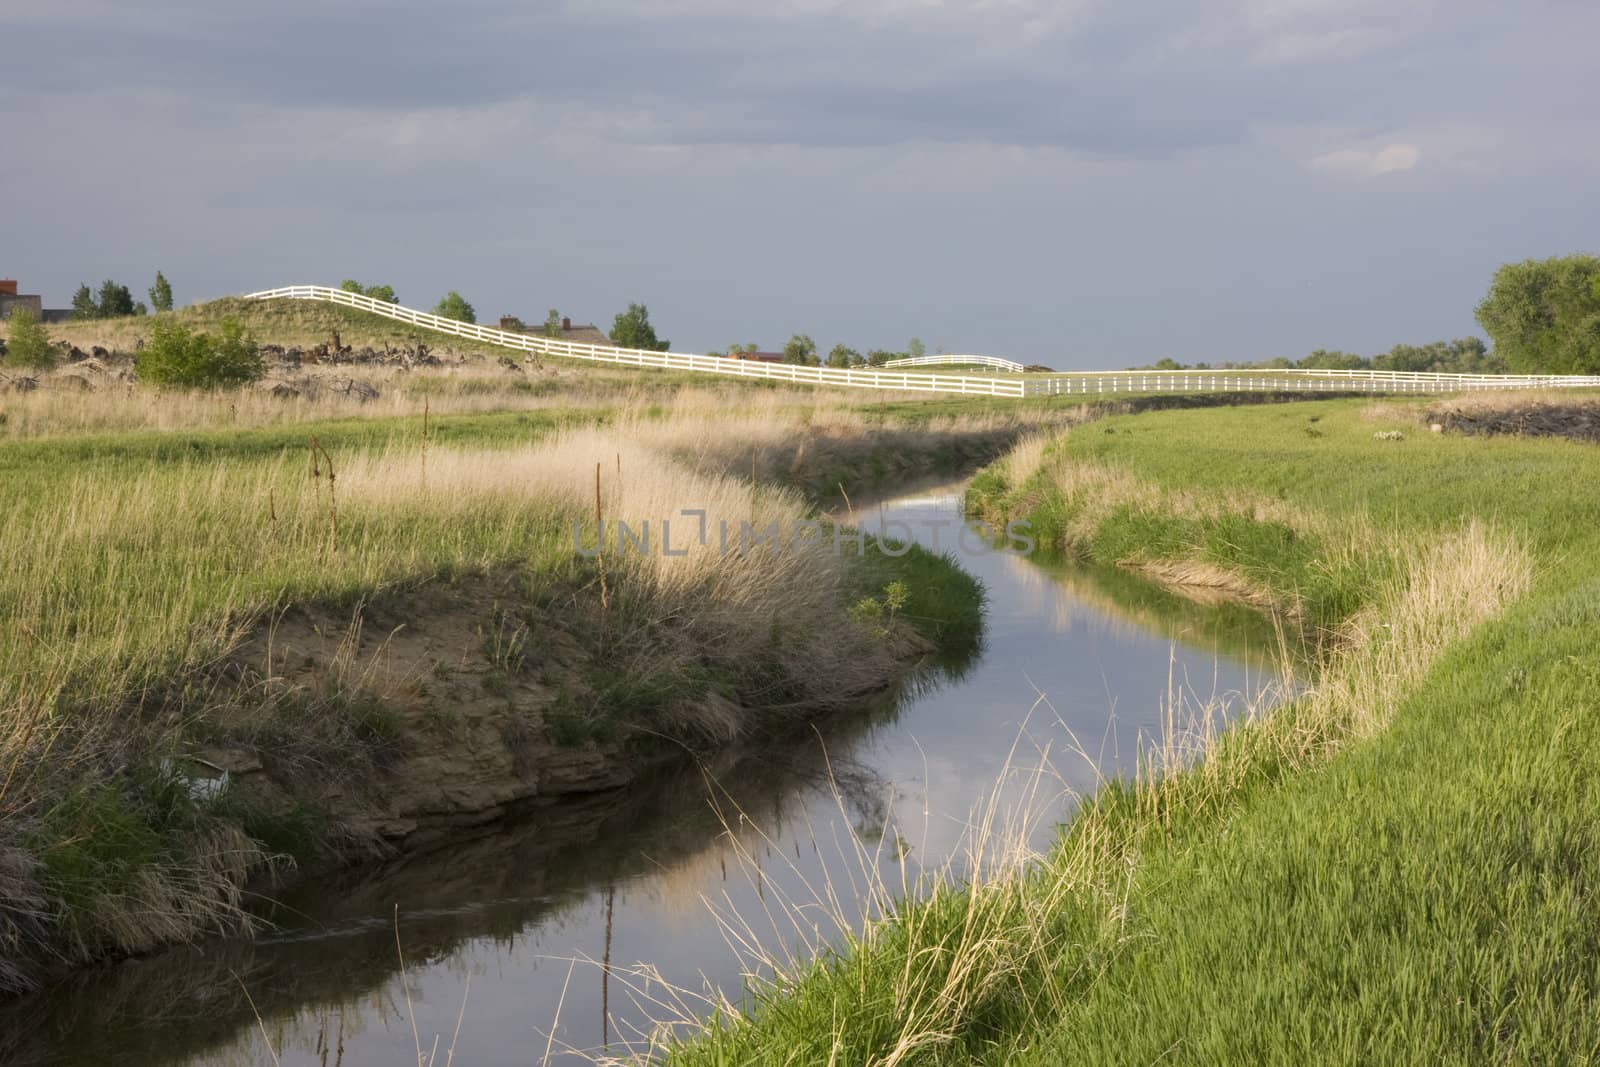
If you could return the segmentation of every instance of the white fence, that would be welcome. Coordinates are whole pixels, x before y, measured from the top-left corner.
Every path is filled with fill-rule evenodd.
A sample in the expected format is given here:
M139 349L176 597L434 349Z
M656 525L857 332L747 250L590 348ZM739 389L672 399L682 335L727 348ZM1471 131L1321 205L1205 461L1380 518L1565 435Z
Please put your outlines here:
M874 369L846 369L771 363L714 356L627 349L562 341L538 335L505 331L432 315L362 295L322 286L291 286L247 294L246 299L300 299L319 300L352 307L404 323L525 352L636 367L665 369L818 385L889 390L1019 397L1026 395L1023 381L948 374L887 373Z
M427 329L525 352L621 365L820 385L887 390L987 395L1012 398L1150 392L1277 391L1396 393L1449 393L1487 389L1600 388L1600 376L1545 376L1477 375L1359 370L1241 370L1073 372L1027 377L1000 378L942 373L911 373L881 369L848 369L768 363L715 356L661 352L582 344L465 323L334 288L310 285L285 287L247 294L246 300L305 299L340 304ZM1020 372L1023 365L996 357L934 356L920 359L968 363L978 360Z
M1027 379L1026 396L1048 396L1154 392L1165 393L1184 392L1273 391L1397 394L1435 394L1485 390L1572 388L1600 388L1600 376L1462 374L1365 370L1255 370L1069 372Z
M915 366L958 365L978 365L1000 370L1020 373L1025 370L1025 366L1018 362L999 357L982 355L925 355L918 357L910 357L886 361L882 366L888 368Z

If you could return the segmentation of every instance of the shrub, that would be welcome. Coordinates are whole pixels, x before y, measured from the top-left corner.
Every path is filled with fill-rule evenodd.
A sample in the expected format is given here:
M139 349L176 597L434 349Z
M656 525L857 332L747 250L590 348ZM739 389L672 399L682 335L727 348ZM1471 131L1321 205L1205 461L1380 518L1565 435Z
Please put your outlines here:
M266 369L254 340L236 319L224 319L220 325L220 337L201 332L167 317L159 317L154 324L149 342L137 357L137 367L142 378L155 384L200 388L237 386L259 379Z
M8 365L46 371L55 365L56 359L46 331L29 308L15 308L9 318L10 328L5 361Z

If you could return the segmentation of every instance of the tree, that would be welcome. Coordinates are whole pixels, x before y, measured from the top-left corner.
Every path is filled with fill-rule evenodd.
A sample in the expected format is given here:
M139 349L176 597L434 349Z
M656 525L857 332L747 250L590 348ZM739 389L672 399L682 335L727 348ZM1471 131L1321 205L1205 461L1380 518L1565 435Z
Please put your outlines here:
M830 350L827 360L827 366L837 368L846 368L861 365L864 361L858 352L841 343L836 345Z
M648 310L644 304L630 303L626 311L616 315L609 337L620 347L653 351L669 351L671 342L658 338L648 318Z
M98 317L105 318L128 316L135 314L135 305L129 288L108 279L101 284L97 303Z
M788 364L807 365L815 365L818 361L816 344L807 334L794 334L783 349L783 361Z
M30 308L18 306L9 315L9 339L6 346L5 361L7 365L37 370L49 370L55 365L56 357L47 333Z
M1575 255L1503 265L1495 274L1488 294L1476 310L1477 319L1492 340L1495 352L1512 370L1528 373L1600 373L1600 259L1590 255Z
M92 293L88 286L84 283L76 291L72 300L72 309L70 317L75 320L99 318L99 312Z
M1295 365L1301 369L1325 369L1346 370L1365 369L1371 365L1370 361L1359 355L1336 350L1318 349L1298 360Z
M923 356L926 350L922 341L916 337L912 337L908 343L907 352L908 356L914 358Z
M546 337L559 340L563 335L562 322L558 309L552 308L548 312L543 328L543 332Z
M150 306L158 313L173 310L173 296L170 283L158 269L154 284L148 291L150 299Z
M898 358L900 354L886 350L870 350L866 356L866 362L869 366L880 367L893 359Z
M220 336L200 332L167 316L160 316L153 323L150 339L135 359L140 378L156 384L196 388L232 387L258 380L266 369L255 341L237 319L224 319L219 325Z
M343 291L366 296L389 303L397 303L397 299L394 289L387 285L379 285L365 286L353 279L345 279L340 284L339 288Z
M475 312L471 304L464 299L457 291L452 290L447 293L434 308L434 314L446 318L468 323L476 323Z

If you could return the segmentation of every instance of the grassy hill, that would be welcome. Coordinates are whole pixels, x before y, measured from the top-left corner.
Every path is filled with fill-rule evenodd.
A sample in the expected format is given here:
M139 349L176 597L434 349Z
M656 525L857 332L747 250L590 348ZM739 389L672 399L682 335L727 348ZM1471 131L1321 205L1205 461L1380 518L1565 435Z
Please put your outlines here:
M343 345L374 348L414 346L420 342L440 354L504 356L508 350L401 323L370 313L318 301L302 300L251 301L238 297L226 297L177 309L173 314L179 320L200 329L214 329L226 318L238 319L261 343L309 347L328 342L336 330ZM97 345L112 351L131 351L150 333L151 316L130 316L110 319L75 321L51 325L48 330L54 340L65 341L85 350ZM4 336L4 324L0 322L0 336Z

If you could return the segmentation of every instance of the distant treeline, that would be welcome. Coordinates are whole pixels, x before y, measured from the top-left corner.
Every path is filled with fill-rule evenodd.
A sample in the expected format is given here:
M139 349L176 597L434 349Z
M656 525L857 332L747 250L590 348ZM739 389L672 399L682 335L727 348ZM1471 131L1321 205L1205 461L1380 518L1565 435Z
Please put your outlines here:
M1450 341L1438 341L1424 345L1401 344L1384 353L1369 357L1337 350L1318 349L1297 360L1281 357L1264 361L1184 364L1170 358L1133 369L1150 370L1279 369L1324 369L1347 370L1414 371L1480 374L1509 374L1510 368L1498 354L1490 352L1483 341L1473 336Z

